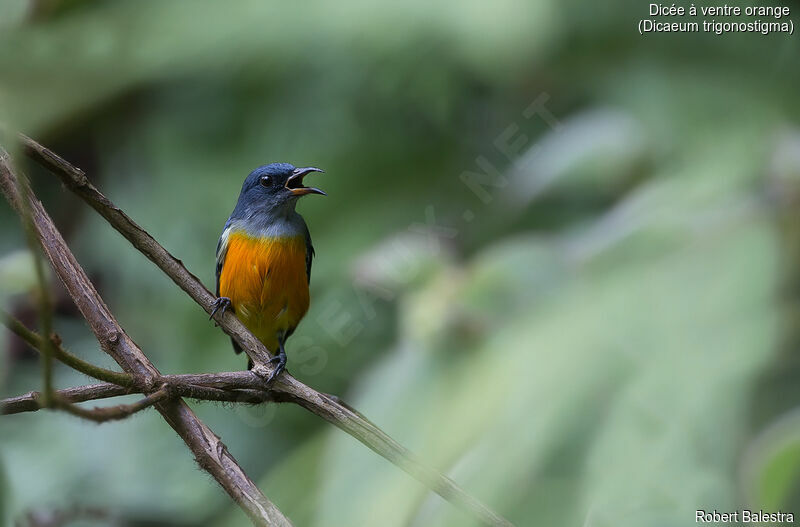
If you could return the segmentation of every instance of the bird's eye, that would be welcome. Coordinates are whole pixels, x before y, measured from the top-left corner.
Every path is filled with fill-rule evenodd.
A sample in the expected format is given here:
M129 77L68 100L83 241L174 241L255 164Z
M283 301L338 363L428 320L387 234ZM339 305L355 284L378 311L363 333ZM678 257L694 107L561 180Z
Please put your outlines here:
M270 186L271 182L271 180L270 176L262 176L260 180L260 184L265 187L266 187Z

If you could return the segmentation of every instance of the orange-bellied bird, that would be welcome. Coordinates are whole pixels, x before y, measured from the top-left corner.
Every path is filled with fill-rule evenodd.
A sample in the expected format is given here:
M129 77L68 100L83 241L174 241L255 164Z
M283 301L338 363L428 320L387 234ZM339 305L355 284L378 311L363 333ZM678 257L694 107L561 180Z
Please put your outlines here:
M270 361L277 365L267 382L271 381L285 369L286 362L285 341L292 334L309 308L309 283L314 252L308 228L303 218L295 209L297 198L310 194L326 194L319 189L304 186L303 179L309 173L323 171L313 167L298 168L288 163L272 163L253 170L244 181L238 201L225 225L217 246L216 257L216 299L211 316L219 310L231 309L242 322L266 347L274 355ZM243 350L232 340L236 354Z

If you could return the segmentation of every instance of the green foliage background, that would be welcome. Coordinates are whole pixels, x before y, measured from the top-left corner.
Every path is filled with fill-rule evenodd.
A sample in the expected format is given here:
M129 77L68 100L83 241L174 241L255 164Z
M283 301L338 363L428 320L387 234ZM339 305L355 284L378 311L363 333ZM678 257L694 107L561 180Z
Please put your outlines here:
M213 285L214 247L246 173L270 160L321 166L327 174L312 177L330 196L301 202L318 251L312 279L312 310L288 346L291 373L318 389L342 395L383 429L519 525L656 526L694 524L694 510L750 508L800 513L800 432L797 348L800 257L800 66L796 35L637 34L648 3L537 0L375 3L359 2L125 2L1 0L0 5L0 119L8 130L24 130L85 169L100 188L207 283ZM162 525L247 525L247 521L155 413L100 427L58 414L17 415L0 419L1 518L20 518L28 511L81 505L102 507L126 521ZM262 488L298 526L471 526L470 520L349 437L292 406L240 407L192 404ZM220 371L245 367L200 309L102 221L40 169L17 159L124 327L164 373ZM0 301L17 313L29 313L33 283L18 223L6 206L0 206ZM40 387L37 359L4 334L0 391L9 396ZM93 361L112 366L65 300L56 323L69 349ZM460 176L477 170L483 158L503 173L506 184L476 192ZM59 367L56 382L62 387L88 382L80 375ZM556 120L524 113L537 99Z

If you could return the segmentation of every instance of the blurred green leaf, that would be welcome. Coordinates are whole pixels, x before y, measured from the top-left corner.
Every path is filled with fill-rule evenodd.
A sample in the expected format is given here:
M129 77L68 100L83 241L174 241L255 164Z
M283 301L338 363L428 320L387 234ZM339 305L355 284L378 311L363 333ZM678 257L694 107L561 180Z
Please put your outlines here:
M756 510L775 511L793 511L800 483L797 476L800 471L800 418L795 410L778 419L752 441L748 446L742 467L742 472L745 485L744 489L750 505Z

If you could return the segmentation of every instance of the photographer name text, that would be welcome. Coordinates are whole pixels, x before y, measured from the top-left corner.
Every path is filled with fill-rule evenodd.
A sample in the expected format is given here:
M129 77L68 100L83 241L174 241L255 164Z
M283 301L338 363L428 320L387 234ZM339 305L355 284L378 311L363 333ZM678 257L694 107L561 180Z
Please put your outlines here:
M794 518L793 513L777 512L754 511L746 509L743 509L738 511L728 512L697 510L695 519L696 523L709 523L713 524L728 523L771 523L794 524Z

